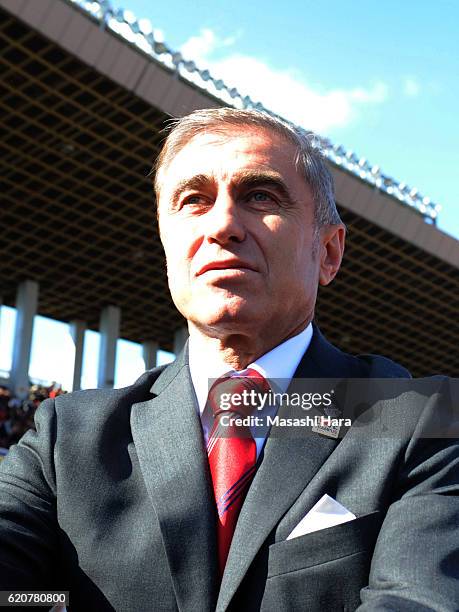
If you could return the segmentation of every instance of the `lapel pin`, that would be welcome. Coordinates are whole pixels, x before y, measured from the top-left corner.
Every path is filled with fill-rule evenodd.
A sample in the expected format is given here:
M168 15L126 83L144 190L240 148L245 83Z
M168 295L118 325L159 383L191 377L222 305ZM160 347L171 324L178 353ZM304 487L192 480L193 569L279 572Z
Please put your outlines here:
M312 431L321 435L335 439L337 439L339 435L340 430L339 419L333 418L329 416L321 416L316 419L316 425L312 426Z
M331 406L323 406L323 414L316 417L316 424L312 427L312 431L321 435L335 439L339 438L339 434L343 420L341 418L341 409L336 405L335 401L332 401ZM335 393L333 389L331 393Z

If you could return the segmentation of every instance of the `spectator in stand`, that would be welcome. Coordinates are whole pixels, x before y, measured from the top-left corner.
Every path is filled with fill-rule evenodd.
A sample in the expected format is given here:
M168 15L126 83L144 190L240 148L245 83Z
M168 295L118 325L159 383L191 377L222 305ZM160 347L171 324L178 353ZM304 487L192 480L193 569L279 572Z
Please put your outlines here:
M9 404L11 398L11 394L8 388L4 385L0 385L0 448L8 448L10 444L9 439L11 429L10 412Z
M37 408L42 401L50 397L54 398L59 395L65 393L60 384L54 382L48 387L36 384L31 384L27 399L22 400L14 396L6 386L0 385L0 448L7 449L12 445L17 443L28 429L35 428L34 423L34 415Z
M8 407L11 396L11 394L8 388L9 387L3 386L5 385L0 385L0 408L3 407Z

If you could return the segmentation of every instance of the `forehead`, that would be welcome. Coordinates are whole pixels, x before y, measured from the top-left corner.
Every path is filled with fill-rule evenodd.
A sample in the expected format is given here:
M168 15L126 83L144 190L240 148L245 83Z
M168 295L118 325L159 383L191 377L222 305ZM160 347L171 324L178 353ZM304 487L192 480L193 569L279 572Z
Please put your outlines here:
M239 171L248 169L261 170L269 170L277 172L287 180L293 180L299 177L295 162L297 149L295 145L276 133L261 129L235 127L218 133L208 132L195 136L177 153L163 172L162 184L174 183L178 180L200 174L211 176L218 180L228 180Z

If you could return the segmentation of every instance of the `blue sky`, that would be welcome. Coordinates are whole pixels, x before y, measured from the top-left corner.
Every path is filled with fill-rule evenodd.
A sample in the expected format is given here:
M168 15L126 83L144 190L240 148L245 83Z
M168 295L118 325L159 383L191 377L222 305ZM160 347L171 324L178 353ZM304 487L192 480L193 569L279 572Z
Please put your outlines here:
M459 183L457 177L459 130L458 111L459 89L459 3L455 0L416 0L379 2L330 0L326 2L299 1L277 2L235 0L231 2L198 0L168 3L143 0L125 0L124 4L114 1L114 6L132 10L136 16L150 19L154 28L162 31L166 43L201 66L210 66L214 75L306 128L313 129L380 166L386 173L419 189L421 193L444 207L439 217L439 228L459 237Z
M54 381L61 383L66 391L71 389L74 358L74 346L66 323L58 322L42 316L35 316L29 376L36 382L50 383ZM119 388L130 384L145 371L141 345L120 339L117 344L117 356L115 370L115 387ZM0 377L5 376L11 367L14 327L16 316L16 309L3 306L0 310ZM85 345L82 378L82 388L93 388L97 386L97 370L100 336L97 332L88 330L85 333ZM159 351L158 365L169 362L174 357L171 353Z
M419 0L372 2L357 0L346 2L342 0L273 2L259 1L176 0L172 3L147 0L112 0L114 7L129 9L139 18L148 18L155 29L160 30L167 44L201 67L208 67L213 75L296 123L328 137L381 167L385 173L407 183L442 206L438 225L443 230L459 238L459 183L457 176L459 130L458 111L459 89L459 3L455 0ZM68 388L71 375L72 344L65 325L36 317L30 374L38 379L62 381ZM115 386L129 384L143 369L140 346L119 340ZM3 307L0 321L0 370L10 368L14 309ZM98 334L87 331L83 387L96 386Z

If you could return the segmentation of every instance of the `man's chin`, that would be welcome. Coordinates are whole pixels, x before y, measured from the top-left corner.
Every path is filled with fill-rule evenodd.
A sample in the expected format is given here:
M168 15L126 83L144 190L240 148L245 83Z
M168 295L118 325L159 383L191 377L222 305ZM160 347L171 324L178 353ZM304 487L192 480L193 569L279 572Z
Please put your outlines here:
M210 302L204 305L203 308L196 311L190 317L190 312L186 317L194 323L202 331L207 330L217 332L230 332L234 333L255 326L257 323L259 310L247 304L235 304L234 301L226 304L220 304L220 309L213 308L214 304Z

